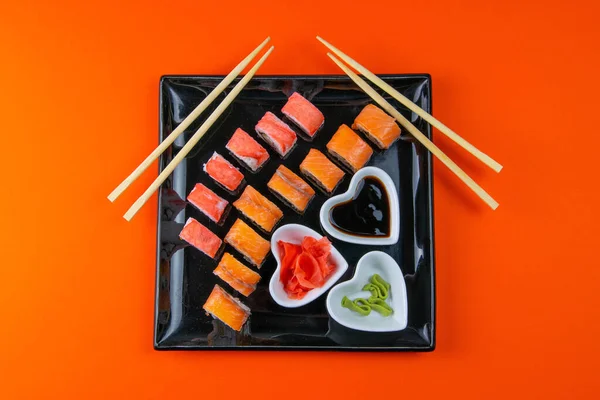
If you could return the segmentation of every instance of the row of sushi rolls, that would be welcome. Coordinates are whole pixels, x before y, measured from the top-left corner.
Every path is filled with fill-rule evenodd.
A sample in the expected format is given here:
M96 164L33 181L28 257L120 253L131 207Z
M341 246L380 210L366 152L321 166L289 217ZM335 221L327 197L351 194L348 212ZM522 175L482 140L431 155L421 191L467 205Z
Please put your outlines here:
M386 150L400 137L400 129L393 118L370 103L362 109L351 128L344 124L339 127L326 146L329 157L316 149L311 149L298 168L303 178L281 164L268 182L268 189L287 206L302 215L315 195L315 191L308 181L327 195L331 195L345 174L341 167L353 173L364 167L373 154L372 148L356 131L360 132L379 149ZM189 217L180 233L180 238L208 256L219 261L213 273L236 291L246 297L253 293L262 276L257 272L270 252L271 243L254 229L270 235L273 229L284 216L284 212L264 195L248 184L232 204L255 228L238 218L223 240L195 219ZM301 299L312 289L323 286L336 267L329 256L331 244L325 236L321 240L305 237L301 244L280 242L281 265L280 279L289 298ZM251 310L239 299L232 296L217 283L203 305L205 312L239 332L250 316ZM288 99L281 111L284 116L301 131L307 140L312 140L324 124L324 116L318 108L296 91ZM295 148L298 135L287 123L271 112L267 112L255 126L256 134L283 159ZM266 148L239 127L225 146L238 163L253 174L259 171L270 158ZM204 166L204 172L222 188L232 194L240 193L244 185L244 174L217 151ZM230 203L199 182L189 193L187 201L216 223L223 223ZM251 268L228 252L223 252L224 241L242 255Z

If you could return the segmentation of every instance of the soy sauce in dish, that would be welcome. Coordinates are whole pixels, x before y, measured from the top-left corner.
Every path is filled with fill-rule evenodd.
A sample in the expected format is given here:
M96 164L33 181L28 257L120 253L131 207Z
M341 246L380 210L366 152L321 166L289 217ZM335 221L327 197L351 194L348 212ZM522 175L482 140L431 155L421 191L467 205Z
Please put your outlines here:
M382 182L377 178L373 176L369 176L364 178L359 184L352 199L333 207L330 213L330 222L337 229L348 234L358 236L378 236L382 237L389 236L390 232L390 206L387 192Z

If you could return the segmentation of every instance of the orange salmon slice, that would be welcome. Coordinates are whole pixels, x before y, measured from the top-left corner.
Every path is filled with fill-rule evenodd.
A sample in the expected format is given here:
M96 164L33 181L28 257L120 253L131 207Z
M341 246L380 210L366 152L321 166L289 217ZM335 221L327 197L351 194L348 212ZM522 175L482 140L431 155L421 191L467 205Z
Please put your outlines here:
M283 217L283 212L273 203L251 186L247 186L240 198L233 203L234 207L238 210L258 226L267 232L271 232L276 223Z
M204 310L215 318L218 319L236 331L240 331L242 327L247 320L250 314L250 309L237 299L227 293L223 288L218 285L215 285L211 293L203 306Z
M335 189L343 177L344 176L344 172L332 162L321 152L315 149L311 149L303 161L300 166L300 171L308 178L325 190L329 194Z
M314 189L301 178L286 167L282 165L280 165L268 183L268 188L287 204L299 213L303 213L307 207L311 199L314 197L315 193Z
M237 219L225 237L225 242L229 244L237 250L241 254L252 264L259 268L261 266L270 250L270 243L262 237L243 221L241 219Z
M387 149L400 137L401 131L395 119L376 106L369 104L363 108L363 109L354 121L352 128L362 132L381 149Z
M339 127L339 128L328 143L326 147L330 154L352 170L352 172L355 172L363 167L369 160L372 155L373 151L369 145L356 133L351 128L344 124Z
M245 296L249 296L256 289L256 285L260 280L260 275L244 265L229 253L225 253L220 262L213 272L216 275L226 282L233 288Z

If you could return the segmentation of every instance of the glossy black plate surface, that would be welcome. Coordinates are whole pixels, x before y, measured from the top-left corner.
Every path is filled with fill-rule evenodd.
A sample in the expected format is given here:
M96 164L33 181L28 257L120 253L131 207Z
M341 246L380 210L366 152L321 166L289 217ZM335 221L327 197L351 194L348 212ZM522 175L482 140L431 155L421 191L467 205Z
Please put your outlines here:
M184 200L196 183L201 182L232 203L236 198L217 186L202 170L202 166L216 150L237 166L236 162L225 149L225 144L238 126L257 138L253 127L267 110L281 117L280 111L288 96L297 91L315 104L325 114L325 124L311 144L299 138L298 145L284 161L259 139L272 157L257 175L242 169L247 182L277 204L286 214L278 226L289 223L300 223L322 233L318 216L320 207L327 198L319 191L302 217L274 197L267 189L267 182L281 162L298 174L299 165L312 146L325 152L325 146L341 123L351 125L363 106L372 101L345 76L278 76L254 78L206 135L163 185L159 198L157 274L154 345L155 349L273 349L427 351L435 348L435 294L432 174L432 162L429 152L409 136L404 136L386 152L376 151L368 165L380 167L392 177L398 191L401 217L399 243L391 246L363 246L332 240L333 244L347 258L349 269L339 282L351 279L358 259L369 251L380 250L390 254L402 268L406 284L408 300L408 327L403 331L388 333L369 333L347 329L329 318L325 304L326 294L304 307L289 309L278 306L270 297L268 284L276 265L271 254L258 273L263 277L256 291L245 299L211 273L218 263L186 244L177 237L187 217L194 217L222 238L239 215L233 208L222 226L215 224ZM167 136L219 82L222 76L164 76L160 82L160 140ZM242 332L237 333L204 313L202 306L216 283L243 301L253 311ZM425 110L431 111L431 80L429 75L395 75L382 78ZM162 170L225 95L221 95L215 103L166 151L159 162ZM431 132L429 125L386 95L387 99L430 138ZM334 194L345 192L351 179L347 173ZM226 250L239 257L238 253L228 245Z

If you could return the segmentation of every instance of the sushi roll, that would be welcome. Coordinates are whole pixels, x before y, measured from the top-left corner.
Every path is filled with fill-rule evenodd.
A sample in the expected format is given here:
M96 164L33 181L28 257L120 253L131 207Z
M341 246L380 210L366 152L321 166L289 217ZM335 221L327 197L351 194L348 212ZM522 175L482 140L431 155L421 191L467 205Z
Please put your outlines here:
M320 110L309 101L298 93L294 92L289 98L286 104L282 109L282 113L307 135L311 140L317 132L324 125L324 116Z
M240 164L255 172L261 168L266 163L269 158L269 155L265 148L263 147L246 132L240 128L238 128L230 139L226 145L226 147Z
M224 219L229 202L216 194L211 190L199 182L194 187L187 197L188 202L193 205L215 223L218 223Z
M213 259L217 257L222 247L222 240L202 224L193 218L189 218L186 222L182 230L179 235L180 238Z
M268 188L281 200L287 205L300 214L304 213L309 203L315 194L315 190L301 178L283 165L280 165L268 183Z
M369 160L372 155L373 151L369 145L357 134L350 128L346 125L342 124L333 136L326 146L329 153L353 173L362 168Z
M261 266L270 250L270 245L268 241L263 238L244 222L240 219L237 219L225 237L225 242L229 244L245 257L245 259L258 268Z
M290 127L271 112L267 112L255 126L256 133L263 138L281 157L285 157L295 145L297 140L297 137L295 133Z
M221 186L231 193L235 193L242 183L244 179L243 174L221 155L216 152L214 152L212 156L203 168L206 173Z
M363 108L363 109L354 121L352 128L364 133L370 141L377 145L379 149L387 149L400 137L401 131L394 118L393 118L376 106L369 104Z
M203 306L203 309L214 318L221 321L236 331L240 331L242 327L247 320L251 313L250 309L240 301L227 293L223 288L218 285L215 285L211 293Z
M233 203L234 207L255 224L267 233L270 233L279 220L283 217L283 213L278 207L250 185L245 188L245 189L240 198Z
M327 194L331 194L343 178L344 172L332 162L321 152L315 149L311 149L308 154L302 162L300 166L300 170L307 178L321 189Z
M253 293L256 288L257 283L260 281L261 277L260 275L244 265L233 256L226 252L213 272L217 276L227 283L230 286L246 297Z

